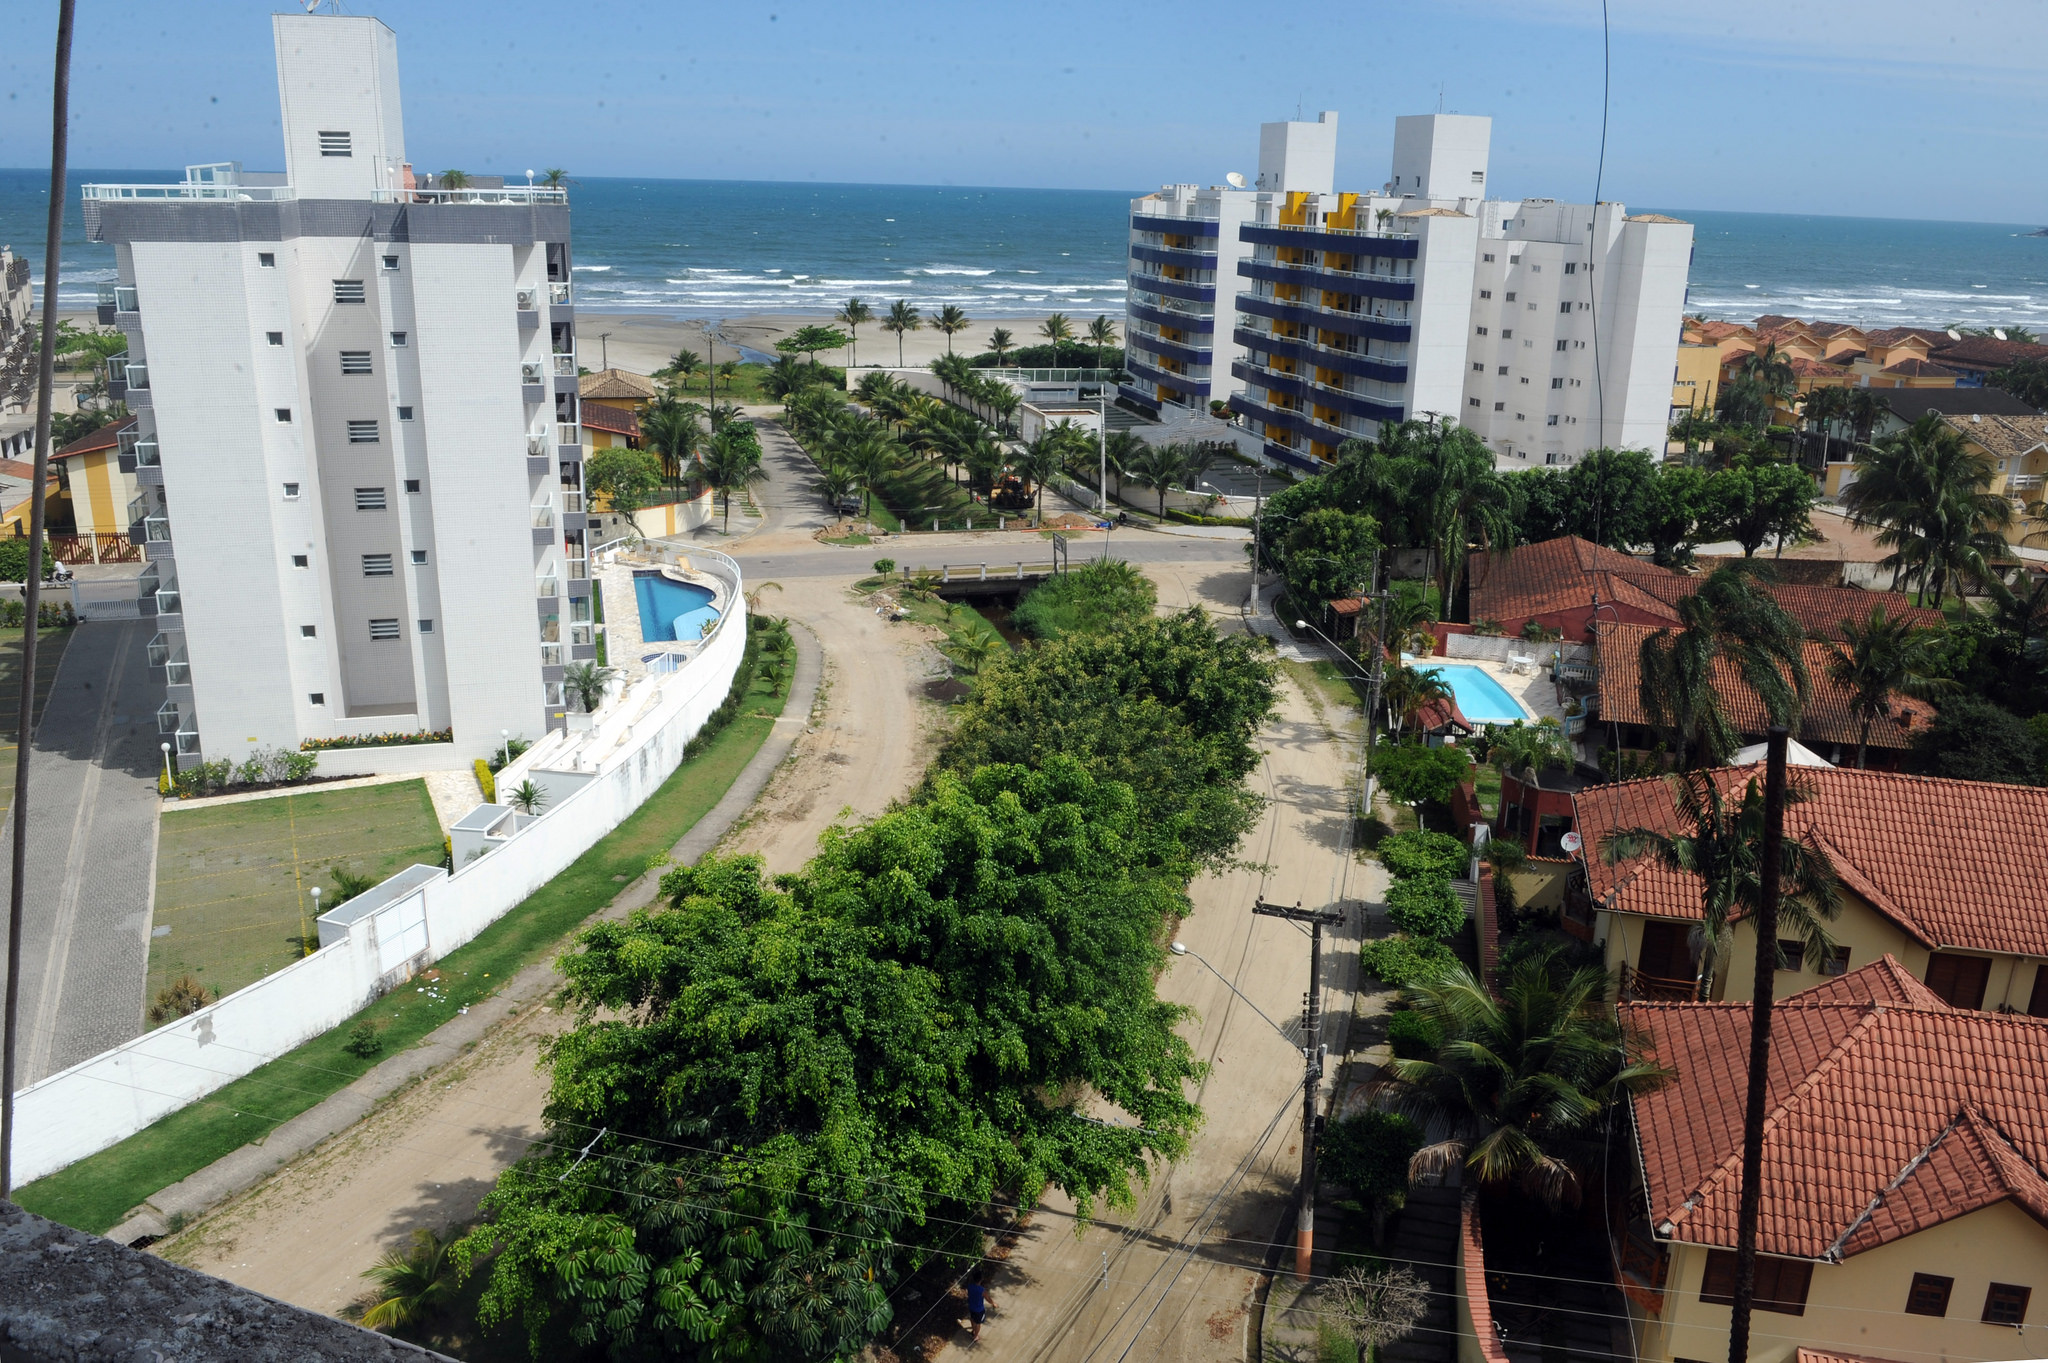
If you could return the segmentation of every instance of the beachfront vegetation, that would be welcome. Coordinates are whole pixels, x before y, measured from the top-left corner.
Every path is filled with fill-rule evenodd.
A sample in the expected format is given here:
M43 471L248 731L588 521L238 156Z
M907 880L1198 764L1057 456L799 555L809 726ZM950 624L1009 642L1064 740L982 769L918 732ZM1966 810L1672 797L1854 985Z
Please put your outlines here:
M953 353L953 337L971 324L971 320L962 308L952 304L946 304L928 316L929 326L945 335L947 342L947 352L949 356Z
M903 364L903 337L910 332L921 329L922 321L914 306L906 300L897 300L880 322L881 328L897 337L899 349L899 369Z
M1841 497L1855 525L1879 525L1878 543L1893 551L1881 565L1892 569L1894 589L1907 582L1916 585L1928 603L1938 607L1950 589L1995 577L1992 564L2008 555L2007 533L2015 520L2011 501L1991 489L1994 474L1990 458L1973 451L1939 413L1929 412L1909 426L1866 447L1855 464L1857 477Z
M850 353L849 359L852 365L858 366L857 345L859 327L875 319L873 311L862 299L855 297L850 299L836 312L834 320L846 328Z
M699 466L699 475L722 500L723 529L729 532L731 501L734 492L745 492L753 484L766 481L768 476L763 465L763 454L755 428L747 422L733 421L722 426L711 435Z
M1198 610L1104 635L1076 635L988 665L936 767L911 799L863 826L831 832L804 870L768 880L757 857L711 857L663 876L661 907L588 928L561 962L576 1023L546 1046L548 1132L483 1201L487 1220L453 1250L463 1272L484 1275L481 1321L515 1323L538 1357L602 1348L613 1356L832 1358L855 1355L895 1318L898 1290L923 1266L969 1261L982 1252L977 1219L995 1202L1029 1205L1051 1187L1075 1199L1084 1220L1102 1205L1127 1209L1153 1167L1182 1155L1201 1114L1185 1094L1204 1069L1176 1028L1185 1014L1153 991L1169 923L1186 912L1191 876L1228 858L1257 807L1241 784L1258 759L1251 739L1273 705L1274 668L1263 640L1219 637Z
M615 447L593 451L584 463L584 486L594 498L600 498L611 512L628 518L651 501L661 487L664 472L662 458L649 451Z

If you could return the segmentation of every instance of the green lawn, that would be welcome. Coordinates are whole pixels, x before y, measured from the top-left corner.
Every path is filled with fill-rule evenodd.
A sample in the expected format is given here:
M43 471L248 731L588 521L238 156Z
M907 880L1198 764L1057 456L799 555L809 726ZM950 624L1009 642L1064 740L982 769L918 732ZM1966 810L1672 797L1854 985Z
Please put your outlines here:
M18 697L24 630L20 628L0 628L0 814L10 807L14 790L19 712ZM71 627L38 630L36 693L36 718L41 718L59 664L73 634Z
M342 1048L357 1018L379 1029L386 1054L412 1046L463 1007L486 998L522 967L557 954L571 934L713 808L767 737L783 705L792 659L763 659L747 708L625 821L545 886L466 945L435 963L443 978L439 999L413 990L395 990L343 1024L106 1150L19 1189L15 1201L36 1213L95 1234L103 1233L153 1194L268 1132L343 1087L377 1064Z
M378 882L414 863L441 864L444 839L424 780L382 785L288 794L250 802L190 808L167 807L161 819L153 925L146 998L188 972L219 995L240 988L300 958L301 936L317 938L311 889L321 885L325 908L335 904L334 867Z

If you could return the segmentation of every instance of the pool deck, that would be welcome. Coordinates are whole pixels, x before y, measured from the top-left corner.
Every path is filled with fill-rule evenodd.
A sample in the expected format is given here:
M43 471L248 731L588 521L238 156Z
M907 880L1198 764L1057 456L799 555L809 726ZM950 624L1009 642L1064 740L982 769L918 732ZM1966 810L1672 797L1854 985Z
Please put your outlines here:
M1417 665L1425 669L1440 666L1467 666L1477 668L1495 681L1525 708L1536 721L1549 717L1562 725L1565 717L1547 668L1539 667L1529 673L1519 674L1509 671L1505 665L1484 660L1444 658L1433 656L1419 661Z
M646 640L642 633L637 592L634 583L634 571L660 567L676 580L703 587L712 593L711 605L722 616L731 609L730 590L723 581L685 566L664 565L652 559L636 558L628 549L598 570L604 598L608 665L619 669L628 685L646 675L649 668L642 655L657 652L678 653L686 660L700 650L702 641Z

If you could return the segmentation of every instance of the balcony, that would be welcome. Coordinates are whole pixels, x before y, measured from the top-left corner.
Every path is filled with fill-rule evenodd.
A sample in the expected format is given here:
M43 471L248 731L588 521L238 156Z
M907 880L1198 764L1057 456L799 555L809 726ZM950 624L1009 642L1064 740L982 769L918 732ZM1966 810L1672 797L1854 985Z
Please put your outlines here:
M584 510L584 496L581 489L564 487L559 491L564 514L582 514Z
M1241 294L1235 301L1241 314L1283 320L1370 339L1406 342L1412 341L1412 326L1404 319L1377 318L1367 314Z
M1412 278L1405 279L1388 275L1341 271L1321 266L1297 265L1265 260L1238 261L1237 272L1240 277L1270 282L1301 284L1318 289L1405 302L1415 298L1415 284Z
M146 646L147 663L151 667L163 667L170 661L173 645L169 637L162 633L158 633L149 640Z
M568 204L567 192L564 188L534 185L509 185L498 187L470 187L450 189L373 189L371 195L372 202L429 205L519 205Z
M1147 330L1132 329L1127 332L1126 347L1141 348L1146 351L1178 360L1184 364L1207 368L1213 362L1213 351L1207 347L1197 347L1157 335Z
M1132 230L1194 236L1218 237L1219 223L1217 217L1184 217L1173 215L1133 213L1130 219Z
M543 384L547 377L545 364L541 362L522 362L520 366L521 384L527 386L538 386Z
M566 570L568 578L571 582L588 580L589 576L588 565L588 557L584 555L569 555L566 560Z
M190 663L183 660L171 660L166 663L166 685L179 686L190 685Z
M1214 271L1218 266L1218 256L1215 249L1201 250L1163 246L1132 245L1129 249L1130 258L1159 265Z
M154 595L157 616L177 615L181 614L181 593L175 584L168 587L160 588Z
M137 303L137 291L135 287L106 283L98 285L96 301L99 307L117 312L135 313L139 311Z
M560 666L564 664L564 645L558 642L543 642L540 646L541 659L543 666Z
M562 378L576 378L578 374L576 357L573 351L568 353L556 352L551 355L554 376Z
M539 289L530 287L516 290L516 309L521 312L537 312L539 304Z
M1239 327L1233 331L1233 341L1249 350L1262 350L1274 355L1295 360L1305 366L1317 366L1343 373L1396 385L1405 385L1409 377L1407 365L1315 345L1301 339L1277 336L1261 330Z
M546 457L549 453L549 438L547 432L530 432L527 437L527 448L526 452L529 457Z
M573 422L557 422L555 428L557 446L575 446L580 449L582 441L580 424Z
M200 735L197 730L180 729L175 733L176 753L180 757L201 755Z
M1200 380L1155 368L1138 360L1127 352L1126 368L1134 377L1150 382L1159 388L1180 394L1185 398L1205 399L1208 393L1207 379Z
M1621 980L1621 998L1626 999L1639 999L1674 1002L1694 1002L1697 998L1696 981L1687 979L1675 979L1648 975L1635 967L1624 965Z
M572 647L588 646L594 644L594 626L588 622L578 622L570 624L570 643Z
M1179 309L1172 306L1148 304L1132 299L1127 305L1127 313L1130 318L1184 331L1213 333L1214 323L1213 316Z
M548 287L550 304L558 306L569 305L572 301L572 288L570 283L565 282L551 282Z
M126 386L130 391L145 390L149 388L148 370L146 363L123 362L122 367Z
M1310 375L1290 374L1243 361L1232 364L1233 376L1301 399L1306 403L1318 403L1350 415L1377 422L1399 422L1403 416L1403 406L1352 393L1317 382ZM1364 438L1360 433L1346 431L1341 427L1330 427L1343 433L1345 438Z
M552 502L545 501L534 504L531 508L531 526L536 529L550 529L556 524L555 510Z
M1246 243L1312 249L1336 249L1348 254L1370 254L1393 258L1416 259L1419 254L1419 241L1416 237L1387 232L1308 225L1294 226L1255 223L1244 225L1240 230L1240 239ZM1361 239L1370 240L1371 246L1360 246Z
M540 599L554 599L561 595L559 578L553 573L538 574L536 580L536 596Z
M180 727L181 719L178 707L170 701L165 701L156 712L157 731L161 734L175 734Z
M169 543L172 537L168 515L156 515L143 518L145 541L151 543Z
M1182 299L1198 303L1213 303L1217 295L1216 284L1202 285L1173 280L1150 274L1132 274L1129 278L1129 288L1157 293L1163 296Z

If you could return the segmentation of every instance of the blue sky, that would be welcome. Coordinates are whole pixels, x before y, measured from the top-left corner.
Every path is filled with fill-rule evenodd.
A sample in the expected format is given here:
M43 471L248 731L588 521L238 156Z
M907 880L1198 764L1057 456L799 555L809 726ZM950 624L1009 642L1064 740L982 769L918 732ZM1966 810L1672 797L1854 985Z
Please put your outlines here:
M499 172L562 164L577 174L1135 189L1254 168L1257 122L1331 107L1341 112L1339 186L1375 187L1385 178L1393 115L1437 109L1494 116L1493 191L1585 200L1592 192L1600 119L1600 0L1456 0L1293 7L1183 0L1171 5L854 3L653 4L358 0L349 12L378 14L399 33L409 153L423 168ZM1853 5L1721 0L1710 6L1613 0L1614 87L1604 197L1667 207L2048 223L2048 31L2039 0L1857 0ZM78 7L71 162L92 169L238 159L257 169L281 164L267 6L233 0L96 0ZM56 7L42 4L33 23L20 13L0 61L0 165L47 165L48 42L37 35Z

